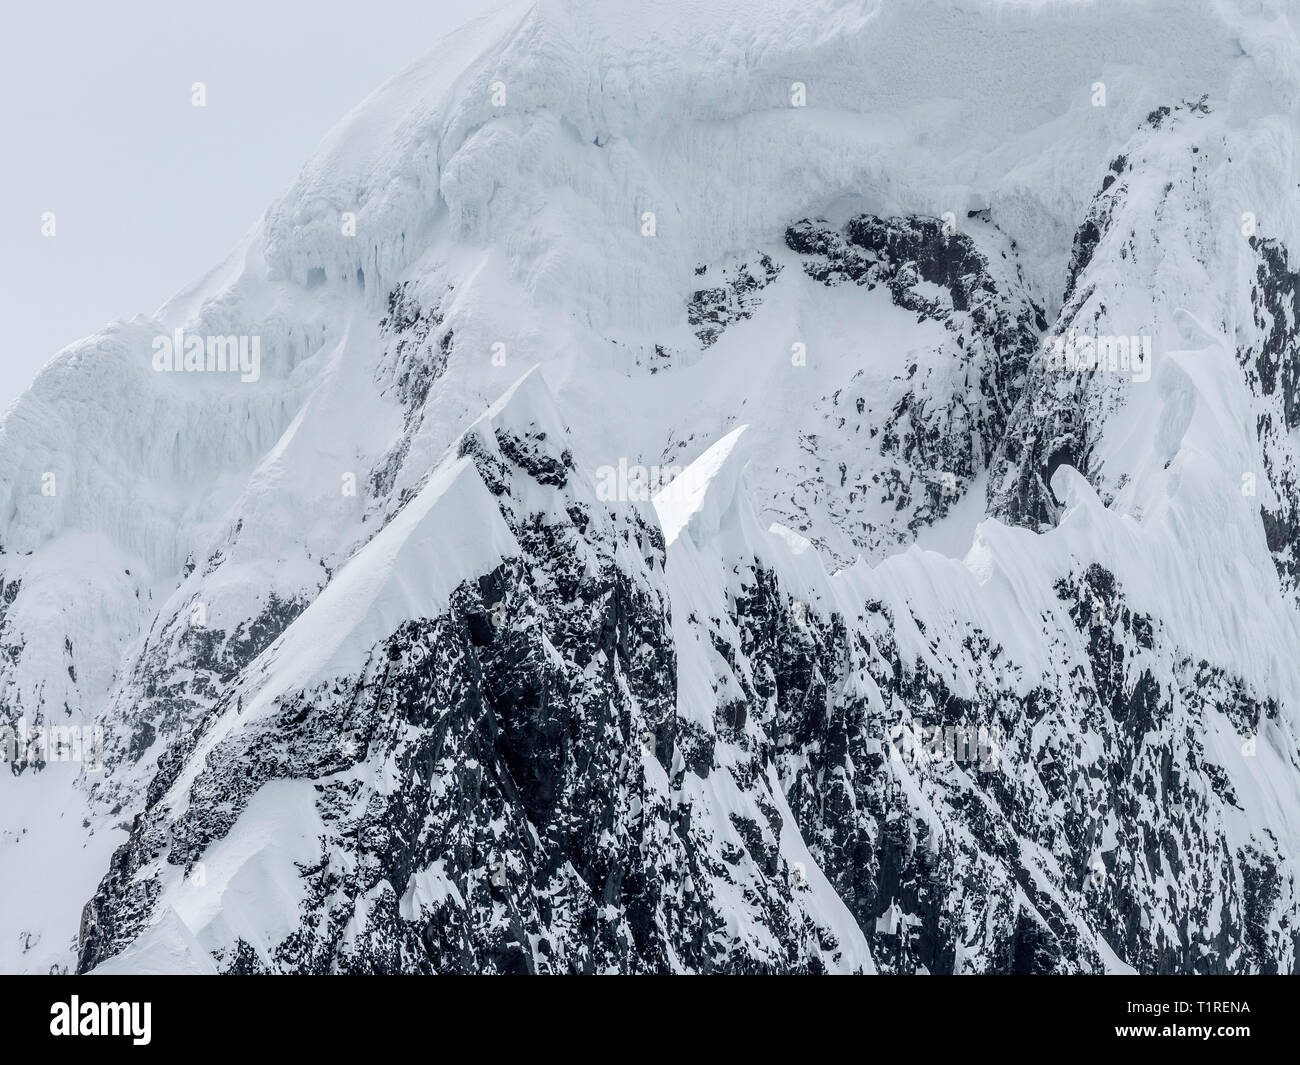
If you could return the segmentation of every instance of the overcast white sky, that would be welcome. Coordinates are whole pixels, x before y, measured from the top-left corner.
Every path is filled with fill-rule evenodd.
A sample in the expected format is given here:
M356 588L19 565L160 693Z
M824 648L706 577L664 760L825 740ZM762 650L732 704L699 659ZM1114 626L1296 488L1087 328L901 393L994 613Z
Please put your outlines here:
M498 4L499 0L227 0L215 4L180 0L43 0L6 5L0 44L0 203L4 236L0 267L0 412L59 349L114 319L154 311L176 291L218 263L290 182L324 134L370 91L431 48L444 33ZM198 80L207 85L207 108L191 106L191 85ZM57 236L41 236L41 215L48 210L56 214Z

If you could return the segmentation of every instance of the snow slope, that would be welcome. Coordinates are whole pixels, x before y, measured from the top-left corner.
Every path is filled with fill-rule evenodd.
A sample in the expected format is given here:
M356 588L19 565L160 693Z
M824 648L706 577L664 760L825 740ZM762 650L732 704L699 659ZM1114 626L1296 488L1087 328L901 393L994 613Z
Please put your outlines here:
M0 425L0 706L8 723L103 727L105 768L21 758L0 785L0 968L347 970L1290 971L1296 967L1300 478L1295 200L1300 64L1293 5L1270 2L731 2L512 3L454 35L347 115L230 258L151 317L115 323L55 359ZM153 342L174 332L260 338L260 375L154 372ZM1149 338L1152 374L1054 369L1043 339L1112 335ZM997 748L996 760L919 753L909 738L938 728ZM610 468L684 469L668 484L605 493Z

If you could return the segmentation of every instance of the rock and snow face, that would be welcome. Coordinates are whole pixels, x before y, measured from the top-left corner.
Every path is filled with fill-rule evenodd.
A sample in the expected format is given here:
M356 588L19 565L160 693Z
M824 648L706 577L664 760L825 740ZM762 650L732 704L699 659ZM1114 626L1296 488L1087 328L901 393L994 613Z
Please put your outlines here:
M117 323L58 356L0 424L0 719L19 739L0 778L0 969L20 971L346 971L1293 972L1300 942L1300 498L1297 204L1298 13L1279 3L1121 3L622 3L511 4L455 35L348 115L231 259L150 318ZM260 338L260 374L154 371L153 341L184 335ZM1117 366L1077 365L1102 350Z

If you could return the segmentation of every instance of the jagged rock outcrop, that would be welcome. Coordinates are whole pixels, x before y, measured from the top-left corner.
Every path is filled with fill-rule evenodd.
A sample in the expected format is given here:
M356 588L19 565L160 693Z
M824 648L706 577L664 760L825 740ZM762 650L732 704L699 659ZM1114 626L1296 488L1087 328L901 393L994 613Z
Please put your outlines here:
M0 773L0 968L60 972L497 972L1276 973L1297 971L1300 687L1295 373L1300 212L1290 203L1300 56L1269 14L1209 2L875 5L869 13L782 2L755 6L742 25L720 7L539 0L473 24L349 115L228 263L153 315L118 323L60 355L0 423L0 727L101 729L98 765L24 751ZM174 334L261 338L258 375L154 371L152 344ZM1151 67L1154 48L1178 48L1178 68ZM679 47L687 15L701 49Z

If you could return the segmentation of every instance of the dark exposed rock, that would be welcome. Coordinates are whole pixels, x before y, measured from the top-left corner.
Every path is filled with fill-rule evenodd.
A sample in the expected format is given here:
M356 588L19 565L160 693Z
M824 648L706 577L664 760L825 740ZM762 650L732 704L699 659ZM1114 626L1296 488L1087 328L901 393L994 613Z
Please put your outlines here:
M1028 366L1047 321L1016 274L992 263L968 234L948 231L941 220L916 216L886 219L865 215L851 219L842 232L822 221L803 220L786 229L786 246L802 255L806 275L827 285L851 283L870 289L884 285L893 304L943 326L948 338L939 350L897 377L887 405L861 372L824 401L823 412L838 440L846 437L867 453L838 460L834 476L823 467L833 459L818 437L806 436L804 446L828 491L830 516L861 546L876 549L893 537L903 541L944 515L985 468L1006 437L1008 421L1021 398ZM899 515L897 530L864 522L867 504L890 503Z
M760 255L754 263L743 262L725 272L722 281L718 286L696 290L692 295L688 305L688 320L704 348L712 345L724 329L734 322L751 318L759 301L759 293L779 275L781 269L768 255ZM697 268L697 275L703 273L702 269Z
M1275 240L1250 237L1250 244L1257 257L1250 297L1258 339L1253 343L1238 343L1237 358L1252 390L1262 401L1263 409L1258 415L1255 426L1263 469L1243 474L1243 492L1257 493L1263 487L1254 482L1266 479L1273 489L1273 505L1260 504L1260 513L1266 540L1281 579L1292 594L1300 594L1300 450L1294 442L1294 431L1300 424L1300 349L1294 328L1300 314L1300 272L1291 270L1287 249Z

